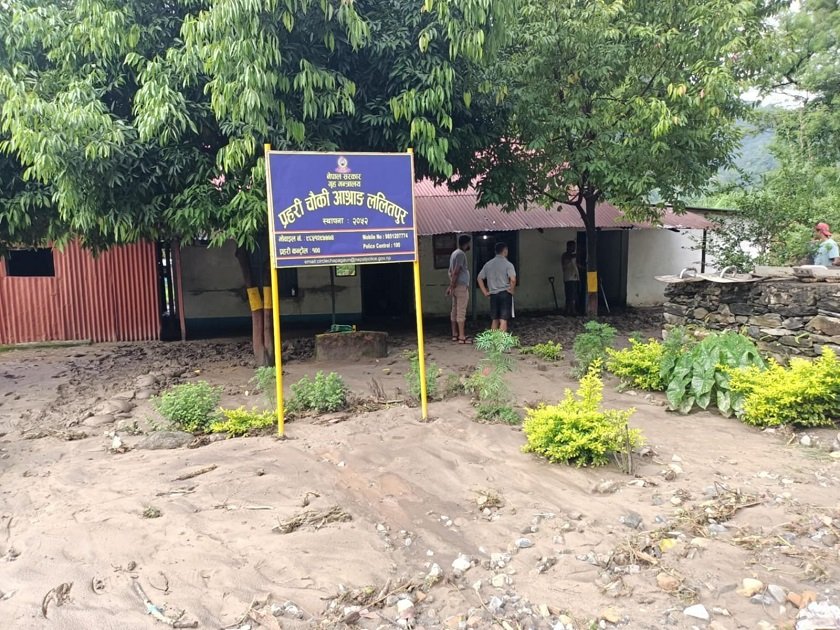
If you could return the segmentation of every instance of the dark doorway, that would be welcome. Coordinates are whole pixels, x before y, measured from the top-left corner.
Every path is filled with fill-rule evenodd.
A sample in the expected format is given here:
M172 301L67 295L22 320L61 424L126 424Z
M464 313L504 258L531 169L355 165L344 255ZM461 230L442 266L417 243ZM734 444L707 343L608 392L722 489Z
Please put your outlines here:
M156 247L156 254L161 327L161 340L166 341L180 340L180 324L174 277L175 272L174 258L171 245L166 243L158 243Z
M475 279L482 268L488 261L495 257L495 253L494 249L497 242L504 242L508 247L508 260L515 266L517 273L517 284L521 284L521 279L519 276L518 243L518 232L512 231L504 232L491 232L477 233L473 235L474 265L473 279Z
M597 252L598 258L598 272L600 284L599 291L599 312L606 312L607 308L611 311L619 310L626 307L627 291L627 272L629 235L627 230L598 230ZM586 232L580 231L577 236L579 259L585 267L586 261ZM580 304L585 306L586 280L585 276L581 278L582 294Z
M411 264L401 263L390 263L386 264L372 264L360 266L361 276L362 310L364 319L369 321L400 320L410 321L414 312L413 281L413 270Z

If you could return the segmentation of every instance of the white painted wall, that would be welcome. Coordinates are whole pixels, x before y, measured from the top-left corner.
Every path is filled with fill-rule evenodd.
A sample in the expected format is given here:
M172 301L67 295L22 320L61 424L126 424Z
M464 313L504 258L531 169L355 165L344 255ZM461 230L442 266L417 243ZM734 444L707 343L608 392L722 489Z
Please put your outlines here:
M250 313L239 265L234 257L235 245L232 241L219 248L193 247L183 247L181 254L184 297L184 311L186 319L249 317ZM329 267L298 269L298 296L281 298L281 313L285 316L295 316L331 313ZM361 312L360 280L357 269L356 277L336 277L336 312L342 314L357 314Z
M628 306L654 306L663 304L665 284L655 280L655 276L661 275L678 274L683 268L692 267L700 268L701 253L697 247L702 237L702 230L686 230L675 232L664 229L630 230L629 237L627 298Z

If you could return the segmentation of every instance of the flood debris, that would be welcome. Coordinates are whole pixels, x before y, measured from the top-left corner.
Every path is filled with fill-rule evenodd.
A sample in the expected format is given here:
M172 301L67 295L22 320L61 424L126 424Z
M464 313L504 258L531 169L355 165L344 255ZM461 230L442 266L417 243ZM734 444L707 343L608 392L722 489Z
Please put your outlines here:
M193 478L216 470L218 466L215 464L213 464L181 475L175 478L173 481L183 481L188 480Z
M42 600L41 609L42 615L46 620L48 617L48 608L50 603L54 602L57 607L61 607L70 600L70 592L74 582L66 582L54 587L47 592Z
M149 614L157 620L173 628L198 628L198 621L183 621L186 612L182 611L174 618L166 616L161 609L154 604L148 597L138 580L133 580L133 589L146 607L147 614Z
M306 527L310 527L316 530L320 529L329 523L347 522L352 520L352 516L339 506L333 506L329 508L320 510L306 510L297 514L292 517L281 522L271 530L283 534L288 534Z

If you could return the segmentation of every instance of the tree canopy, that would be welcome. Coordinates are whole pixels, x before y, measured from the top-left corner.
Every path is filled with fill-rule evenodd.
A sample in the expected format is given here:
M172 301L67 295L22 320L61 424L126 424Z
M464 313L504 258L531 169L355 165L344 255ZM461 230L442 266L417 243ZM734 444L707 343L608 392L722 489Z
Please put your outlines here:
M0 244L80 238L92 249L144 239L209 237L215 245L233 237L240 246L252 247L266 222L262 144L268 142L279 149L402 150L415 148L419 173L444 178L456 173L469 155L484 144L484 130L472 119L483 99L471 89L472 67L496 49L513 6L505 0L426 0L421 4L390 0L72 0L10 0L0 20L0 142Z

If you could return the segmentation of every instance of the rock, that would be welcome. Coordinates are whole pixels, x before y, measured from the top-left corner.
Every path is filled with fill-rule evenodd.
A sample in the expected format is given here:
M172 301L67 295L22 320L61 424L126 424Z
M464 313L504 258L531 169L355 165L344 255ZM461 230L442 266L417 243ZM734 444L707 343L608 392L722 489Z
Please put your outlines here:
M491 583L494 587L499 588L503 588L509 584L510 579L507 575L503 574L497 574L491 579Z
M736 591L740 594L746 597L751 597L764 590L764 584L759 580L752 578L745 578L742 580L741 587Z
M640 529L643 523L642 516L635 512L631 511L619 520L626 526L632 529Z
M490 612L495 615L501 611L505 604L503 600L497 596L492 596L487 604L487 607Z
M414 603L408 599L400 599L397 603L396 607L399 617L403 619L409 619L413 617L415 613L414 607Z
M516 540L516 545L519 549L523 549L533 547L534 543L530 539L526 538L520 538Z
M761 328L781 328L782 324L782 319L780 315L773 313L761 315L754 315L748 319L750 325L757 326Z
M807 447L811 447L813 445L813 441L811 437L810 436L806 434L801 437L799 441L800 445Z
M157 383L157 377L150 374L146 374L148 375L143 375L137 378L135 384L138 389L144 389L153 388Z
M136 448L146 450L155 450L174 449L184 447L193 441L194 437L192 434L180 431L161 431L150 434L138 443Z
M610 623L615 624L619 623L621 620L621 615L616 609L612 607L608 607L599 613L599 618Z
M824 546L831 548L836 545L838 540L837 536L832 533L827 533L821 537L821 541Z
M786 603L787 599L787 594L784 588L778 585L774 584L770 584L767 588L767 593L778 603L782 604Z
M103 414L91 416L85 419L82 424L89 427L98 427L113 423L114 419L113 415L109 414Z
M682 463L682 461L683 461L681 457L675 454L672 457L672 462L677 463Z
M840 336L840 318L831 317L822 315L818 315L809 321L806 327L809 330L814 331L830 337Z
M141 389L136 392L136 400L148 400L155 396L156 392L155 390L150 388Z
M612 494L616 492L620 487L619 483L613 480L602 480L593 488L593 493L600 494Z
M773 597L765 593L760 593L750 597L750 602L757 605L765 606L769 606L773 605L774 601Z
M445 621L446 627L450 630L459 630L462 623L465 623L463 615L453 615L455 616L448 617Z
M690 617L706 621L710 621L710 616L708 612L704 606L700 604L697 604L684 609L684 615Z
M678 590L681 582L676 578L666 573L662 572L657 575L657 584L663 591L670 592L674 592Z
M472 562L470 557L462 554L458 554L460 555L452 562L452 569L461 573L468 571L472 566Z
M814 602L810 604L797 615L796 630L819 630L840 628L840 607L829 603L828 601L818 603Z

